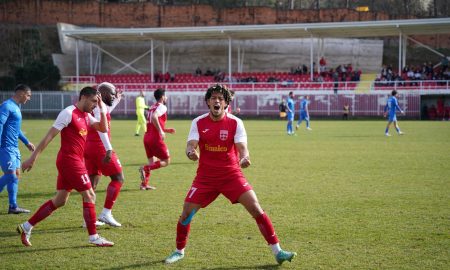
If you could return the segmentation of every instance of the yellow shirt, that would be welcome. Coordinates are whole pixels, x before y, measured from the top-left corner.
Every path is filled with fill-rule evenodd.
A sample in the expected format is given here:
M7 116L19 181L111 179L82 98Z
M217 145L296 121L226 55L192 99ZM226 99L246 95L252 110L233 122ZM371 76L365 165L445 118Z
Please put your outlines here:
M142 113L142 114L144 113L144 109L148 107L145 102L145 98L141 96L138 96L136 99L136 113Z

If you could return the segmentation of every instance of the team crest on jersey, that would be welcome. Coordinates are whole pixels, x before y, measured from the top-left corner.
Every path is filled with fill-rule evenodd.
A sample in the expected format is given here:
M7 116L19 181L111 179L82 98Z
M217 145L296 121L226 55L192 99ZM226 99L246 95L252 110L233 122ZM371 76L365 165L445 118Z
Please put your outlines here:
M228 136L228 130L220 130L220 134L219 136L222 141L223 141L227 140Z
M87 136L87 132L88 133L86 129L82 128L79 130L79 134L84 137L85 136Z

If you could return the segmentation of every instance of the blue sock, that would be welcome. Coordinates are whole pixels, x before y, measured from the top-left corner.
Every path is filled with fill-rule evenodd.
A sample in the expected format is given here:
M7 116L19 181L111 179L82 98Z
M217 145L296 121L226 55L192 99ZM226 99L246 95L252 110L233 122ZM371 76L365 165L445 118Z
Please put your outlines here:
M390 128L386 128L385 133L388 133L389 129Z
M8 173L3 175L0 179L0 190L2 190L6 184L7 187L9 200L10 207L12 208L16 208L17 206L17 201L18 183L18 179L16 175L14 174Z
M400 132L400 129L397 127L395 127L397 132Z
M16 175L14 174L9 174L11 175L15 178L7 185L8 194L9 198L9 204L10 208L16 208L18 207L17 202L18 185L18 181L19 181Z
M306 121L306 125L308 129L310 125L310 124L309 120L304 120Z

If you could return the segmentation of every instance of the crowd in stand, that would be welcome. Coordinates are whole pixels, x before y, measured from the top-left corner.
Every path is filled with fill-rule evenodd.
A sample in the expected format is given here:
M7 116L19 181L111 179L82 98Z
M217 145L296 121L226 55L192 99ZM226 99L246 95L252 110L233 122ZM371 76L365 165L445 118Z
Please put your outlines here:
M448 68L448 59L444 57L439 67L435 68L431 62L425 63L425 62L421 65L412 66L414 65L406 65L402 70L401 74L399 74L393 70L392 65L383 65L380 73L375 81L375 86L391 86L395 85L404 86L417 86L419 81L438 81L437 84L445 84L444 80L449 80L450 76Z

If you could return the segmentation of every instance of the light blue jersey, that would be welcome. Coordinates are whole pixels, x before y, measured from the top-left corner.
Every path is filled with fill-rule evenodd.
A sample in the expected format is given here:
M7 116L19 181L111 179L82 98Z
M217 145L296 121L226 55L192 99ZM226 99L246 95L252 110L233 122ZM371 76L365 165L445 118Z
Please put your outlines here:
M388 119L390 122L397 121L396 116L396 112L397 110L401 112L402 111L400 107L399 106L397 98L395 96L391 96L388 100L386 105L384 109L384 112L388 112Z
M289 109L287 113L287 117L288 121L293 121L294 117L295 105L294 100L292 98L288 98L287 101L287 106Z
M3 172L14 171L18 168L20 168L20 156L18 144L18 138L26 145L30 144L27 138L26 138L21 130L21 126L22 116L19 105L11 98L3 102L0 106L0 162Z
M11 98L0 104L0 164L4 174L0 179L0 192L4 189L5 185L7 187L9 200L9 211L14 210L12 213L20 213L15 211L28 211L23 209L19 209L17 203L18 183L18 179L15 171L21 167L21 158L18 145L18 138L26 145L30 144L28 140L23 134L21 130L21 124L22 116L19 105Z

